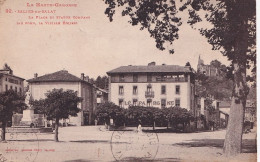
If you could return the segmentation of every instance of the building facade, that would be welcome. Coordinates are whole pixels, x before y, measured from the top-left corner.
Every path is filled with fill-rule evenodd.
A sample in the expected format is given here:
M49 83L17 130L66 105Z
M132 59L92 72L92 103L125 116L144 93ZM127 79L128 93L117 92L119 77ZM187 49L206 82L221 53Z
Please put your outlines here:
M27 80L29 84L29 88L32 98L32 99L37 100L45 98L45 93L54 89L58 89L62 88L64 90L70 90L77 91L78 93L78 97L80 97L84 100L79 104L79 107L82 111L79 112L77 117L71 117L68 119L68 123L74 125L83 125L92 124L93 122L93 114L94 110L96 107L96 88L88 81L88 77L85 77L83 73L81 74L81 78L79 78L69 73L65 70L62 70L51 74L47 74L42 76L38 76L36 73L33 79L31 79Z
M0 92L4 92L10 89L11 89L21 94L25 93L24 92L24 81L25 79L19 77L14 75L13 74L12 70L6 69L2 69L4 70L0 70Z
M157 65L153 62L148 64L148 66L122 66L106 73L109 75L109 101L113 102L121 107L126 108L131 105L136 106L158 107L162 108L165 107L169 107L178 106L190 110L194 110L195 105L194 100L194 84L194 74L192 68L189 66L165 65Z

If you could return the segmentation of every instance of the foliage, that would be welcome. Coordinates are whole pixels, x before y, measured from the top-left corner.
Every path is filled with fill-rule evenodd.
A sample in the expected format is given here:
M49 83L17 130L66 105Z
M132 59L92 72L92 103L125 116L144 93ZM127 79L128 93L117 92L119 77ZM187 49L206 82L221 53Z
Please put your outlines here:
M249 93L247 97L247 99L253 101L255 104L256 106L256 99L257 101L256 94L257 90L256 92L256 85L255 87L254 85L250 87Z
M209 96L213 97L218 100L229 100L229 97L230 99L232 93L233 81L225 77L217 76L218 77L212 76L207 76L203 74L199 73L195 73L196 82L194 83L196 84L195 89L197 95L201 97L209 97Z
M9 120L12 116L14 112L21 113L23 112L21 111L27 108L27 107L25 103L24 102L25 96L23 96L12 90L10 90L0 93L0 120L1 122Z
M160 120L164 120L160 117L162 117L162 112L161 114L160 109L153 107L134 106L133 106L131 106L127 109L126 114L126 116L128 120L127 124L129 125L133 125L137 126L140 122L142 125L151 126L152 126L154 122L156 122L160 123Z
M189 123L187 122L194 120L194 118L191 112L184 108L176 107L169 107L171 108L166 108L162 109L163 112L167 121L174 125L181 123L181 124L185 123Z
M206 98L205 101L205 107L208 113L208 121L210 126L212 126L217 123L218 119L218 117L217 113L218 113L216 109L213 105L213 100L209 98Z
M105 103L101 103L101 104L97 106L96 115L98 119L98 121L102 123L103 125L104 123L108 124L110 123L110 119L113 119L116 126L122 126L124 124L125 120L125 112L123 108L121 108L113 103L111 102L107 102Z
M45 94L46 98L45 99L35 100L30 102L33 106L35 110L46 115L50 119L57 119L55 118L62 119L66 119L70 116L77 116L77 114L80 110L78 107L78 103L79 103L83 100L79 97L77 97L77 93L72 90L68 90L64 91L63 89L54 89Z
M102 76L98 76L95 81L95 85L100 88L103 89L107 89L108 87L108 78L109 77L105 76L100 77Z
M192 113L183 108L177 107L165 108L161 109L154 107L132 106L131 106L127 109L125 109L121 108L113 103L109 102L108 102L98 106L97 109L96 114L99 120L99 121L109 123L110 118L114 119L116 126L120 126L124 123L129 126L137 126L138 124L142 124L142 126L153 126L155 122L157 126L167 126L168 122L176 124L181 123L187 123L192 120L194 120Z
M50 119L55 120L55 141L58 142L58 134L59 120L62 119L66 119L70 117L68 116L77 116L77 113L80 112L80 108L78 108L78 105L82 100L83 99L77 96L77 92L75 92L72 90L68 90L64 91L63 89L53 89L53 90L46 93L46 98L44 99L30 101L30 102L33 107L37 112L45 114L49 120Z
M210 115L214 113L215 111L215 107L211 104L213 104L213 100L209 98L205 98L204 102L206 110L208 110Z
M12 90L10 90L0 93L0 121L2 124L2 138L1 138L4 142L5 138L5 131L6 123L11 120L12 116L14 112L21 113L22 111L23 110L27 108L26 104L24 102L25 96L23 96L19 94Z

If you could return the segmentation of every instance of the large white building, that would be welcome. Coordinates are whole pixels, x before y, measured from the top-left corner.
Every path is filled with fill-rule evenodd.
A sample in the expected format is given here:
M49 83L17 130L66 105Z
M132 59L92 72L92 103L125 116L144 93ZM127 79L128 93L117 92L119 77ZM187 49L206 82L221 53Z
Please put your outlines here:
M194 110L195 105L194 100L195 89L194 76L193 69L189 66L167 65L157 65L153 62L148 64L148 66L122 66L115 69L107 72L109 76L109 101L113 102L121 107L127 108L131 105L139 106L156 107L165 107L178 106L190 110Z
M44 76L39 76L35 74L34 78L27 80L29 84L29 88L32 98L32 99L36 100L43 99L47 96L44 95L49 91L51 91L55 88L56 89L73 90L78 92L78 96L82 98L84 100L79 104L79 108L82 110L79 112L77 117L70 117L68 121L69 123L80 126L81 125L85 125L93 123L93 112L96 107L96 88L88 81L88 77L85 77L83 73L81 74L81 78L75 76L69 73L65 70L61 70L50 74L42 75Z

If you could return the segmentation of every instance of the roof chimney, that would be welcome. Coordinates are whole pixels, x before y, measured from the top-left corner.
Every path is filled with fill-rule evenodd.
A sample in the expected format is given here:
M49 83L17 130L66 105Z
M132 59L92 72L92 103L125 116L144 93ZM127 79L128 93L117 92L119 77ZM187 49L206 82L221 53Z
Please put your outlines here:
M88 83L89 81L89 76L86 76L85 78Z
M84 80L84 73L81 73L81 80Z
M155 66L157 64L155 62L152 62L148 63L148 66Z
M36 72L34 75L34 78L37 78L38 76L38 74Z
M184 65L187 67L191 67L190 62L188 62Z

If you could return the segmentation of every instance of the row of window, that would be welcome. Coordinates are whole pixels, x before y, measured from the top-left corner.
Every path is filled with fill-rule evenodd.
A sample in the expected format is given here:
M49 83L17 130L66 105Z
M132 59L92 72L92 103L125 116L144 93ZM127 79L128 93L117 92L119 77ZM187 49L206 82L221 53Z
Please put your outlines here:
M151 107L153 106L152 101L153 103L152 99L147 99L146 104L147 107ZM138 104L138 99L133 99L132 102L132 106L143 106ZM170 105L173 106L178 106L179 108L180 104L180 98L176 98L175 101L175 105ZM161 106L162 108L166 107L166 99L161 99ZM119 99L119 105L122 109L124 105L124 99Z
M5 89L7 92L10 88L11 89L13 90L13 86L11 85L9 89L7 84L6 86L5 84ZM14 91L17 92L18 92L18 88L16 87L14 87ZM20 86L19 91L20 92L22 92L22 88Z
M166 94L166 85L162 85L161 88L161 93L162 95ZM123 95L124 93L124 86L119 86L119 95ZM133 95L137 95L138 93L138 86L133 86ZM175 94L180 94L180 85L176 85L175 88ZM152 87L151 85L147 85L147 91L145 92L150 93L152 92Z
M156 81L164 81L168 80L175 81L187 81L188 77L187 79L187 76L183 75L160 75L162 76L157 76L156 79ZM121 74L120 76L119 74L119 82L124 82L125 80L125 75ZM152 76L154 75L150 74L147 74L147 82L152 82ZM133 82L138 82L138 74L133 74Z
M21 86L22 82L23 81L20 81L10 78L6 78L5 81L15 84L20 84Z

